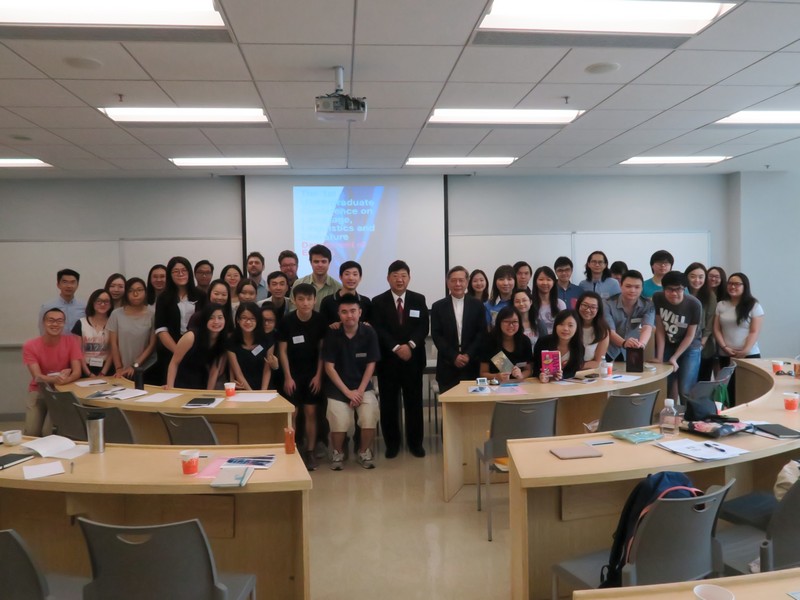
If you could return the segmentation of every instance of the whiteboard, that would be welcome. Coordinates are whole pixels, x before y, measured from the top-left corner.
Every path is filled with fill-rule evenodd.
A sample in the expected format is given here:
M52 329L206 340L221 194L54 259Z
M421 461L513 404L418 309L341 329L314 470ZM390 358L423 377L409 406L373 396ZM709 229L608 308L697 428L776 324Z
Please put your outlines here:
M64 268L72 268L81 275L77 297L84 300L96 289L103 287L108 276L112 273L119 271L120 261L119 242L115 241L44 241L0 242L0 282L0 303L3 307L3 314L0 320L0 345L17 345L38 335L38 314L41 304L57 297L56 272Z
M449 235L449 268L458 265L466 267L470 272L475 269L482 269L490 280L496 268L504 264L512 265L518 261L527 261L535 271L541 265L552 266L558 256L571 256L572 245L570 233L532 233L520 235Z
M618 260L624 261L630 269L639 270L647 280L652 274L649 262L653 252L663 249L669 251L675 258L674 269L683 271L691 262L700 262L709 268L710 252L710 234L707 230L700 232L577 232L573 235L575 274L573 280L580 279L585 267L586 260L590 253L601 249L607 256L610 264Z
M207 259L214 265L214 279L218 278L222 268L228 264L242 265L242 239L124 239L119 241L121 272L128 277L136 276L146 280L150 268L155 264L166 264L175 255L186 257L193 265L200 260Z

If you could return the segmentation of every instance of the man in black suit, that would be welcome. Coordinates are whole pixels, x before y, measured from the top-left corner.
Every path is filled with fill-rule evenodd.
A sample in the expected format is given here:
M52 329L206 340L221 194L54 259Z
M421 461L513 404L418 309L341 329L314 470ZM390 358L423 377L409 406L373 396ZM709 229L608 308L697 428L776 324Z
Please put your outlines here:
M485 308L477 298L466 294L469 274L464 266L455 266L448 271L447 280L448 296L434 303L431 309L431 335L438 352L436 370L436 377L441 394L456 385L462 380L474 379L479 375L480 355L486 329Z
M402 390L407 443L410 451L415 457L424 457L423 438L424 432L422 403L423 375L426 364L425 342L429 327L429 315L424 295L407 290L410 279L410 268L403 260L396 260L389 266L387 280L391 289L373 298L371 323L378 334L380 344L381 358L377 366L380 399L381 427L386 445L386 458L396 458L400 447L400 394Z

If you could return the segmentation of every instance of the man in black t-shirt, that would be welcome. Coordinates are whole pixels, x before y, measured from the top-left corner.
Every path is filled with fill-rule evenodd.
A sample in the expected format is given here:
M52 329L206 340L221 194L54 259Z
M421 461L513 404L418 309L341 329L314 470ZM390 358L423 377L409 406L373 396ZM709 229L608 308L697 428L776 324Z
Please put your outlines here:
M297 284L292 291L296 311L288 314L281 320L278 331L278 343L280 363L284 373L284 392L295 407L293 414L293 426L296 422L297 407L302 406L305 418L306 440L306 448L302 453L304 462L309 470L315 470L317 466L313 453L317 435L316 408L321 399L323 368L320 350L327 328L321 316L313 310L315 301L316 291L311 284Z
M341 264L339 272L342 288L333 294L322 299L320 306L320 313L328 324L338 328L340 323L339 308L342 296L351 295L355 297L361 309L360 322L368 322L371 309L371 301L369 297L358 294L357 289L362 277L362 267L357 261L346 261Z

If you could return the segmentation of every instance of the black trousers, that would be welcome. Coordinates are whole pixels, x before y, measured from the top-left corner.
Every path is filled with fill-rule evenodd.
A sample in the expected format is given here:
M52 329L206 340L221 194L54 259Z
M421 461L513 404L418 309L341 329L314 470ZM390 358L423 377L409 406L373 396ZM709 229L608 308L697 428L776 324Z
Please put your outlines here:
M736 374L735 370L728 384L728 395L731 407L736 405L736 399L735 382ZM724 368L730 365L733 359L727 356L719 356L719 360L720 368ZM754 354L744 357L748 359L753 358L761 358L761 354Z
M382 433L388 451L398 451L401 444L400 418L401 398L405 421L407 445L411 448L421 448L423 443L424 427L422 402L423 378L423 368L419 365L397 360L384 367L378 376L380 399L380 418Z

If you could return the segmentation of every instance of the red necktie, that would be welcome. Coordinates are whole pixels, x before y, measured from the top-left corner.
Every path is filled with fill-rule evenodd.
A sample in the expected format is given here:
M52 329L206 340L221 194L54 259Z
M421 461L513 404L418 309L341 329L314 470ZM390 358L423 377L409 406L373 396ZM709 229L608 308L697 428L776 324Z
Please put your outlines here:
M397 301L397 310L398 320L401 325L403 324L403 316L404 318L403 309L403 302L402 298L398 298Z

